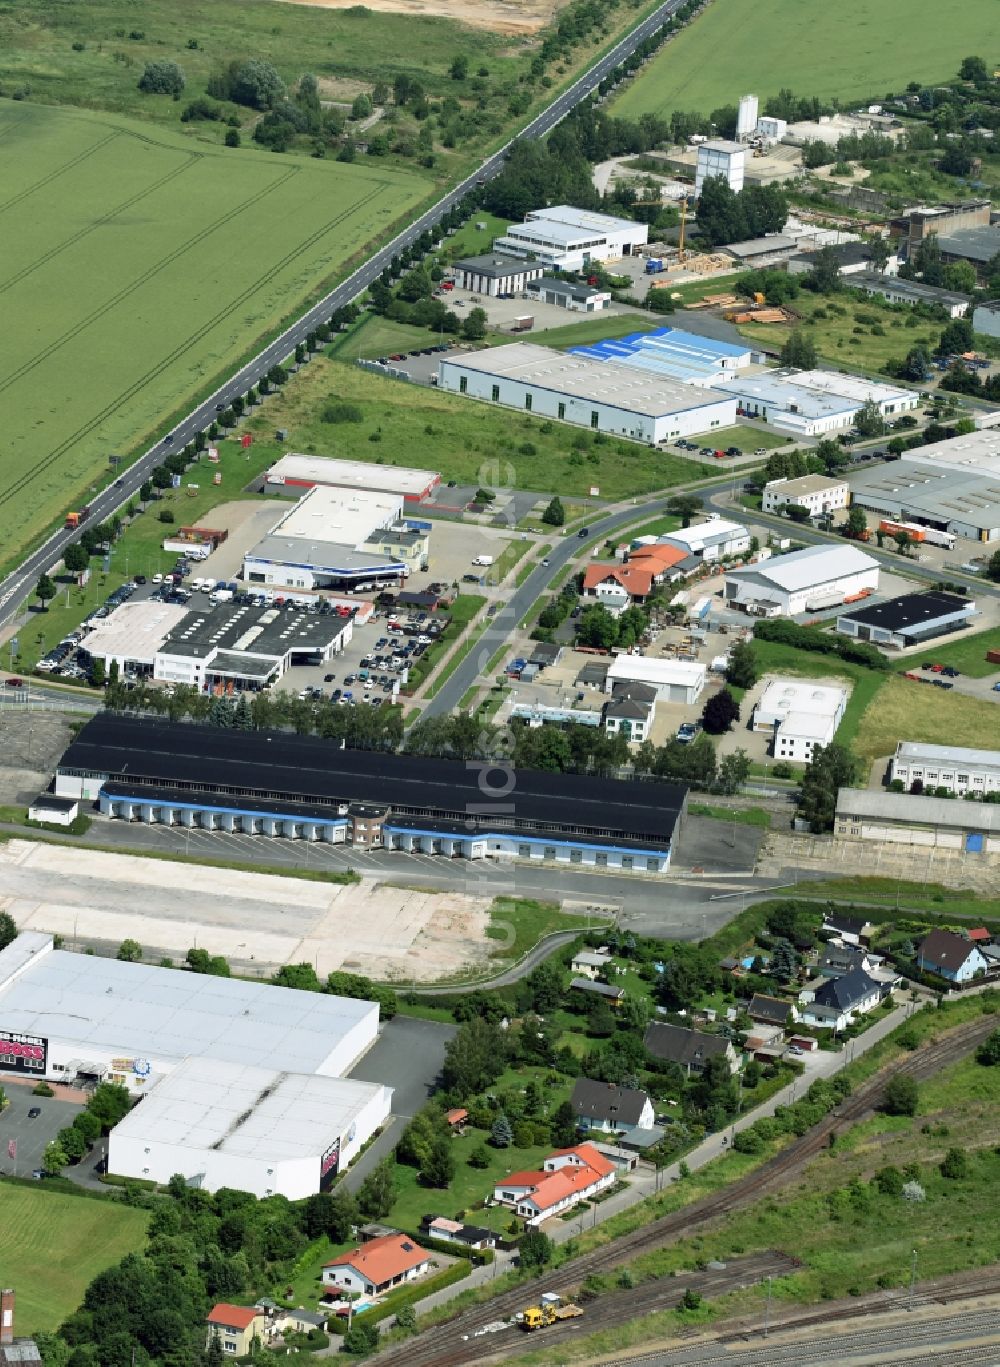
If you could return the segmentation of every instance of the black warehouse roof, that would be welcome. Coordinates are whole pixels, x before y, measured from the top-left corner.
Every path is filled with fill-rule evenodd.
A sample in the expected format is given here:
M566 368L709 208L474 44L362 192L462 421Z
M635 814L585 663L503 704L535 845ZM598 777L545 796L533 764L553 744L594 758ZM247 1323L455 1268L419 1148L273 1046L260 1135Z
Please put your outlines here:
M469 831L483 825L554 830L562 827L603 837L626 836L661 845L670 841L688 793L682 785L604 779L591 776L498 768L485 764L342 748L334 741L282 732L248 732L102 713L89 720L63 755L58 768L108 776L118 786L236 794L307 803L372 802L400 812L435 814L468 823Z
M969 599L939 591L929 591L924 593L909 594L887 601L873 604L848 613L839 614L842 618L895 632L925 625L930 622L965 611L972 611L975 605Z

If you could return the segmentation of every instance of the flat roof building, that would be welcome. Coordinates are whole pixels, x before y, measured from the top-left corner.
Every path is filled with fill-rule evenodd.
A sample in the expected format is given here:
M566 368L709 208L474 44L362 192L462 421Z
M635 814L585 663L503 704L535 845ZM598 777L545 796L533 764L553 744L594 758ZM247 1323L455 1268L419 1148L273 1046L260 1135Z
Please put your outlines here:
M811 761L815 747L830 745L843 717L848 697L847 688L779 676L768 681L753 712L753 729L773 735L772 753L777 759L805 763Z
M849 280L849 286L871 295L877 295L894 304L912 305L917 303L932 304L942 307L951 319L965 316L972 298L968 295L872 271L853 273Z
M954 594L936 591L904 595L888 601L872 603L838 616L836 626L838 632L875 645L906 649L968 627L976 614L976 603Z
M877 590L879 578L879 564L874 558L851 546L812 546L802 550L764 560L752 565L729 570L726 575L725 603L762 615L794 615L835 605Z
M1000 805L974 802L957 798L942 798L870 789L840 788L837 799L834 834L838 841L859 841L959 851L967 855L1000 855Z
M363 846L452 857L539 860L657 873L666 871L686 805L687 789L679 785L606 780L591 776L519 771L493 807L485 800L477 766L400 754L342 749L337 742L285 733L237 732L213 727L157 722L103 713L90 720L65 752L56 771L56 795L96 801L108 817Z
M107 1164L111 1172L166 1184L175 1172L208 1192L229 1186L262 1198L279 1193L291 1200L303 1199L321 1189L354 1158L365 1140L385 1122L390 1110L391 1090L381 1085L246 1064L223 1063L214 1058L187 1058L154 1086L149 1094L111 1132Z
M925 789L943 787L961 798L970 793L977 796L1000 791L1000 751L928 744L923 742L899 741L890 764L889 781L901 781L908 790L918 780Z
M611 301L611 293L586 284L580 284L544 274L525 285L526 293L541 303L585 313L597 312L607 308Z
M407 502L419 502L429 497L440 482L440 472L399 466L290 453L280 458L265 474L265 487L275 490L288 489L305 490L317 485L394 496Z
M611 261L633 254L648 241L648 224L562 205L538 209L528 213L523 224L510 224L503 235L494 240L494 251L516 257L532 256L545 265L563 270L581 270L592 261Z
M697 701L705 686L706 666L702 663L665 659L653 659L637 655L623 654L615 658L608 669L605 681L605 691L613 694L615 685L630 683L646 684L655 689L658 701L690 703Z
M604 432L635 439L651 445L732 425L736 416L735 398L659 375L648 375L626 365L557 352L532 343L515 343L440 362L439 388Z
M80 641L80 648L93 660L101 660L108 671L112 664L117 664L123 676L133 675L144 676L153 674L156 654L163 642L180 624L190 611L185 606L166 603L157 599L122 603L105 618L97 620Z
M781 478L770 481L764 486L762 498L762 512L773 512L787 504L791 504L806 508L813 517L848 507L850 499L850 487L848 481L815 474L794 478Z
M831 371L778 369L752 375L740 375L712 381L712 388L737 398L740 415L763 419L776 429L802 436L817 435L849 428L866 402L874 401L883 417L912 410L919 402L919 395L913 391Z
M459 288L490 297L503 297L520 293L532 282L542 276L544 268L543 264L526 260L519 256L507 255L497 252L491 252L476 257L464 258L452 264L451 272Z
M264 538L244 555L243 575L248 584L302 590L359 588L370 589L405 580L413 564L423 565L427 555L428 533L401 525L404 498L400 495L313 485L293 507L283 513Z
M852 503L897 520L905 520L984 543L1000 539L1000 432L984 430L940 443L944 450L928 447L918 453L908 453L899 460L853 473L850 477Z
M740 143L726 140L711 140L700 144L697 151L695 197L700 197L705 181L710 178L722 178L733 192L739 192L743 187L745 175L747 148Z
M184 611L180 621L165 635L155 652L152 673L156 680L190 685L202 691L218 688L239 691L259 691L277 681L295 664L319 664L342 652L353 636L353 617L330 611L307 612L289 605L255 606L234 603Z
M525 222L555 222L564 224L584 232L600 234L617 253L619 257L633 254L637 248L648 243L648 226L635 220L582 209L563 204L531 210L525 217Z
M787 261L797 250L797 239L781 234L775 234L727 244L719 249L739 263L754 268L758 268Z

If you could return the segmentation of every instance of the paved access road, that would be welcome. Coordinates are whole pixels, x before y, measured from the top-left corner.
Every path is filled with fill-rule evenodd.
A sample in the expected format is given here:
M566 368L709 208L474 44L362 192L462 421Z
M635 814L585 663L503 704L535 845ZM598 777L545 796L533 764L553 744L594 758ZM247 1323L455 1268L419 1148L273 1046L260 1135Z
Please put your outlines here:
M368 260L177 424L173 431L146 452L110 486L91 500L90 524L104 521L136 494L151 470L173 451L181 448L212 423L220 406L227 407L234 397L245 395L274 365L282 363L302 341L337 309L358 297L381 273L391 260L439 221L474 188L496 177L502 169L510 142L486 159L478 168ZM552 130L568 113L596 90L600 82L664 24L680 6L683 0L666 0L522 130L518 138L538 139ZM0 628L8 622L32 590L40 574L52 568L78 533L59 530L0 584Z

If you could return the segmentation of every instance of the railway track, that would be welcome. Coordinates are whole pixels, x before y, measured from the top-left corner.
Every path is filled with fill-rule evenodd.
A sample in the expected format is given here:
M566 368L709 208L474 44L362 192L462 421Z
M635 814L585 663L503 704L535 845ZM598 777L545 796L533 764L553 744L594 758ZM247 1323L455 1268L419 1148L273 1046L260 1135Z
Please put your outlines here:
M568 1293L590 1273L604 1273L656 1249L789 1183L830 1141L830 1136L873 1112L890 1078L903 1074L919 1081L930 1077L949 1064L963 1058L997 1026L993 1016L983 1016L956 1029L882 1070L808 1131L760 1167L721 1190L659 1218L530 1282L500 1295L425 1332L382 1351L375 1359L381 1364L403 1364L407 1367L459 1367L466 1362L483 1360L483 1341L478 1332L522 1309L526 1297L535 1299L544 1292Z

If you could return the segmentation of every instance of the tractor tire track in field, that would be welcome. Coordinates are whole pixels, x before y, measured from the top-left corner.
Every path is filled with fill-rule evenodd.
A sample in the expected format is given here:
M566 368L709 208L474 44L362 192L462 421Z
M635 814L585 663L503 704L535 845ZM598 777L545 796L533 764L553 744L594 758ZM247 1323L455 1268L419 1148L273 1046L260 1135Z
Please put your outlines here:
M341 214L329 220L306 239L299 243L265 273L252 282L239 296L229 302L139 378L127 389L108 402L104 408L66 438L47 455L36 460L26 472L0 495L0 507L16 498L35 481L37 477L61 457L75 442L88 435L111 414L170 366L187 350L254 295L261 287L265 286L300 254L326 235L346 218L361 210L386 188L386 182L379 182L371 192L343 210ZM278 188L293 174L297 173L297 168L271 187Z
M102 148L122 135L120 132L112 132L77 156L46 175L30 186L12 196L8 201L0 201L0 213L5 212L92 156Z
M134 280L106 299L95 309L6 376L0 382L0 394L29 373L38 365L52 357L69 341L73 340L98 320L114 309L167 268L173 265L194 247L199 245L216 231L236 218L250 206L279 189L300 171L295 166L278 179L262 194L255 191L214 221L198 231L165 256L161 258L140 278Z
M131 197L43 254L32 263L24 267L5 280L0 280L0 294L19 283L40 267L47 264L57 256L80 241L98 228L112 221L115 217L131 208L149 195L157 191L188 170L204 156L200 153L189 153L185 162L166 174L157 181Z

